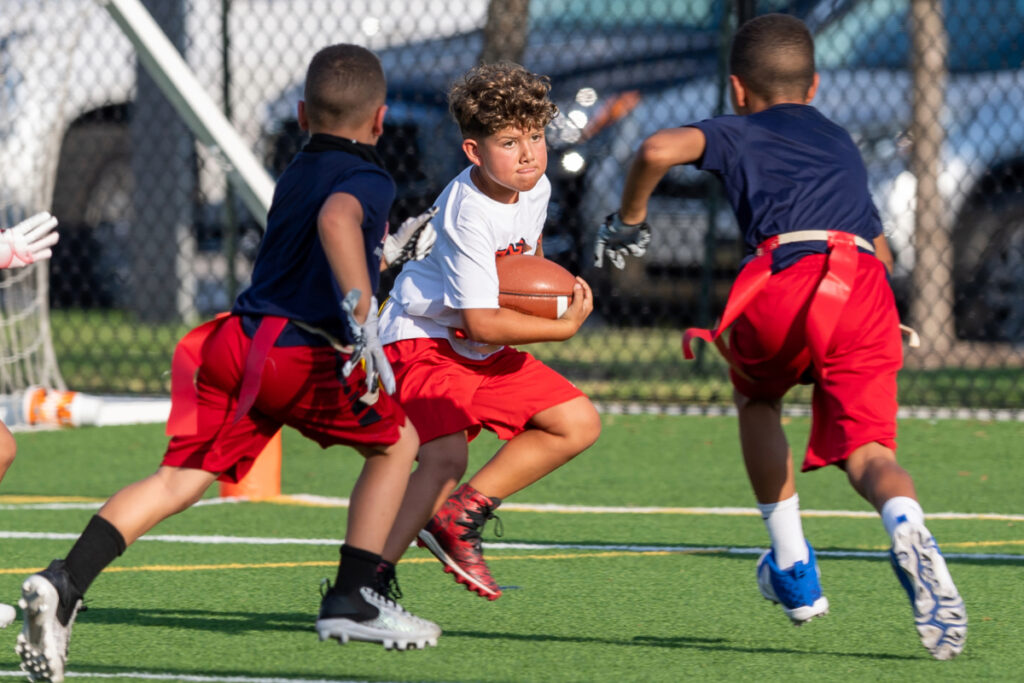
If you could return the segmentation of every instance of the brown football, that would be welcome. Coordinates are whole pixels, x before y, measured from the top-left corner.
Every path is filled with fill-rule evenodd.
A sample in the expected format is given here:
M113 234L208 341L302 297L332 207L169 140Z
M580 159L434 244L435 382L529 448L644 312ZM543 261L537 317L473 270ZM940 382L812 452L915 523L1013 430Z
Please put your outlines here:
M499 306L527 314L556 320L565 312L572 298L575 277L559 264L536 255L510 255L498 257L496 262L499 285Z

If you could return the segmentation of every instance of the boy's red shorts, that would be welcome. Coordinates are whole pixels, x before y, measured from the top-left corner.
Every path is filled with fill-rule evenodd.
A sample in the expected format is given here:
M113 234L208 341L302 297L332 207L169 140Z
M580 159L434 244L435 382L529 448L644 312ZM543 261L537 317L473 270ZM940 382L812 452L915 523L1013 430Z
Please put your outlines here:
M419 434L421 444L466 429L470 441L485 427L505 441L525 430L532 417L543 410L585 395L566 379L528 353L507 346L484 360L469 359L454 351L446 339L417 338L395 342L384 347L395 373L398 388L396 396Z
M407 421L401 407L382 390L375 405L369 406L358 400L365 390L365 372L358 366L346 380L339 381L341 366L346 358L330 347L274 347L269 350L254 406L236 422L235 417L243 371L251 340L244 334L239 317L232 316L225 319L204 342L197 379L198 399L198 432L194 435L172 437L164 457L162 465L199 469L218 474L221 481L236 482L244 476L271 437L284 425L293 427L325 448L337 444L349 445L386 446L399 441L399 427Z
M810 255L769 278L766 288L751 302L732 327L729 348L740 369L755 381L749 381L733 371L730 377L738 392L752 399L779 399L798 382L813 380L812 429L803 467L804 471L843 461L857 448L873 441L896 450L897 374L902 365L902 344L898 315L884 265L874 255L860 253L856 280L828 347L824 361L824 375L812 365L805 331L808 306L825 268L825 255Z

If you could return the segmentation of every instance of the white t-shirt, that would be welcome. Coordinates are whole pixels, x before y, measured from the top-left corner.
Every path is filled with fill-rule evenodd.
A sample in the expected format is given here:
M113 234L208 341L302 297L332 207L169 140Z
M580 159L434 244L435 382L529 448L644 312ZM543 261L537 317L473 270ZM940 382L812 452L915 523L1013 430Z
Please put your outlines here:
M412 338L447 338L455 350L469 358L482 359L501 348L455 337L454 331L461 326L460 309L481 308L498 308L497 254L534 253L544 226L551 189L550 181L544 175L532 190L520 193L515 204L500 203L483 194L470 179L471 166L458 175L442 192L435 204L440 209L433 222L438 238L430 254L422 260L407 262L396 280L380 319L380 340L385 344Z

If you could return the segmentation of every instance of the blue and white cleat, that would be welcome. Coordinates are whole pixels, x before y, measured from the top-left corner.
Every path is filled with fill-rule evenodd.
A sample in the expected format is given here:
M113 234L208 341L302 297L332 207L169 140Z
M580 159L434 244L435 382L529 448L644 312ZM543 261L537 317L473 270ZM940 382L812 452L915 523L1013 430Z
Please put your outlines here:
M823 596L820 584L820 573L813 550L808 543L808 562L798 562L792 567L781 571L775 561L774 550L769 550L762 554L757 565L757 576L759 590L764 598L780 605L785 613L795 625L799 626L814 618L828 613L829 605L828 599Z
M943 556L930 532L922 525L909 522L898 524L893 534L893 544L890 555L893 568L913 607L916 627L922 643L935 659L951 660L963 650L967 635L967 616L964 603L952 579Z

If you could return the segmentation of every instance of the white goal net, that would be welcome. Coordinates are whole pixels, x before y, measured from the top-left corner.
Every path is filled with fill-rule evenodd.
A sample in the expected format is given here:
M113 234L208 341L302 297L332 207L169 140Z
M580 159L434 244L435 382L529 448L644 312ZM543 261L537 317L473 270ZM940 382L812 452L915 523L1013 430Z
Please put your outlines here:
M48 300L48 263L44 261L25 268L0 271L0 395L17 396L31 385L41 385L63 390L65 386L57 365L51 335ZM16 221L9 221L9 216L0 212L0 227L6 229L12 227ZM6 421L10 421L13 417L8 415Z

